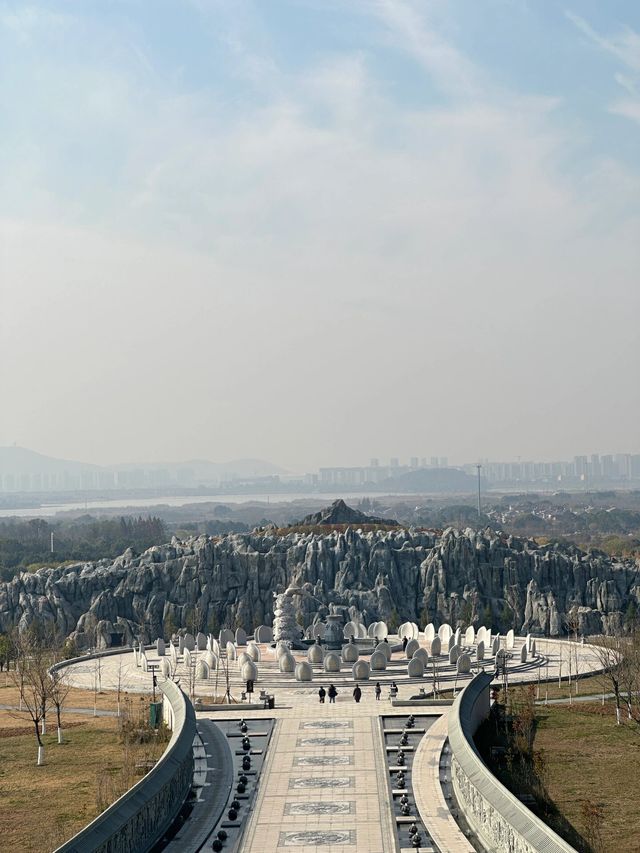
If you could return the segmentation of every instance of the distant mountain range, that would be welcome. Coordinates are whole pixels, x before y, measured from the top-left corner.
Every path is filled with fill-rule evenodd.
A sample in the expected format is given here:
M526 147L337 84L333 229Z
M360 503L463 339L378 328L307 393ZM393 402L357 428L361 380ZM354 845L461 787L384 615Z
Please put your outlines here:
M266 461L258 459L239 459L220 463L198 459L175 463L133 463L103 466L71 460L65 460L47 456L25 448L15 447L0 447L0 491L27 490L52 490L72 488L153 487L174 484L186 486L213 484L234 480L248 480L289 474L285 469Z

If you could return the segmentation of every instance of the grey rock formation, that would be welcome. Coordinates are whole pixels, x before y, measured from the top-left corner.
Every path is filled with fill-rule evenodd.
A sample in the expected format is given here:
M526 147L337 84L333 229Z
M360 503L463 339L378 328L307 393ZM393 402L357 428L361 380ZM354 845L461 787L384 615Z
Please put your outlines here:
M640 567L633 561L618 562L599 552L585 553L573 546L545 545L492 532L448 529L439 534L402 529L359 534L353 530L316 535L292 532L280 537L269 531L170 542L137 555L130 549L112 562L102 561L23 573L0 587L0 632L35 621L56 622L62 633L73 636L80 648L90 645L109 646L118 638L126 644L143 635L149 640L163 634L166 621L185 627L197 609L206 631L220 625L244 626L245 630L272 622L273 595L291 588L303 591L291 596L298 622L306 626L324 619L331 605L349 621L404 620L456 625L465 621L480 624L488 607L495 625L504 631L515 625L519 634L540 632L557 636L564 631L566 613L577 612L582 633L610 632L622 624L629 601L640 605Z
M324 526L354 524L378 524L392 526L400 526L396 520L366 515L360 511L348 506L342 499L338 499L328 507L316 513L307 516L296 525L309 526L315 526L320 525Z

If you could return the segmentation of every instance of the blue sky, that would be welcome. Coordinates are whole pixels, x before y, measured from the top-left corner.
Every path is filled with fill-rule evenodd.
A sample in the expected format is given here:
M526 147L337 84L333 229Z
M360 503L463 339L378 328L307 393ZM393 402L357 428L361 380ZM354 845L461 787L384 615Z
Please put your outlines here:
M0 225L2 238L0 356L5 365L22 351L20 370L0 372L3 393L16 402L0 428L0 441L97 461L262 455L297 470L390 455L447 455L453 459L565 456L580 452L634 450L638 416L638 240L640 172L640 5L630 2L518 0L133 0L0 3ZM163 399L171 387L186 401L203 396L196 424L175 404L151 437L141 419L117 419L118 427L105 430L103 411L138 410L142 387L148 400ZM288 398L310 396L304 430L274 390ZM578 428L567 395L600 411ZM55 405L88 427L80 432L45 416ZM623 400L622 416L612 423L606 407ZM495 394L511 401L496 419ZM554 410L553 431L541 410ZM326 405L327 376L336 384ZM358 377L346 388L342 376Z

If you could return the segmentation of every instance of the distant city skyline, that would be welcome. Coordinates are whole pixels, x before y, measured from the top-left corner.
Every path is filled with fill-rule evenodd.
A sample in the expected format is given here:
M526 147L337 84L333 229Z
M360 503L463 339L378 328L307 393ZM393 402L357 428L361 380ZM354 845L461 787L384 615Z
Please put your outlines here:
M266 487L288 484L293 487L326 489L378 485L421 471L460 471L475 478L479 464L483 481L492 485L525 483L529 484L542 483L570 486L609 483L625 484L640 481L640 454L627 453L576 455L571 460L518 460L451 463L447 457L391 457L387 462L375 457L366 465L324 466L315 471L296 472L288 471L266 460L246 459L223 462L187 459L174 463L133 463L110 466L99 466L75 460L61 460L34 453L22 448L0 448L0 489L1 493L150 489L181 489L239 484L262 484Z

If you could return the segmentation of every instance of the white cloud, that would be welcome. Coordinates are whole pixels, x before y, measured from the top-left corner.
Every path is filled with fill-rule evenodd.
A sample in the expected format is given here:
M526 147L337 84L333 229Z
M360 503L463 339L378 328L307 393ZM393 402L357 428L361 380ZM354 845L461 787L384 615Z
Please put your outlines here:
M623 74L618 73L614 75L615 81L627 92L630 97L615 100L609 107L610 112L624 117L636 122L640 122L640 96L638 92L640 81L640 34L627 25L606 36L599 33L587 22L581 17L571 12L566 12L568 19L586 36L589 41L621 63L627 73Z

